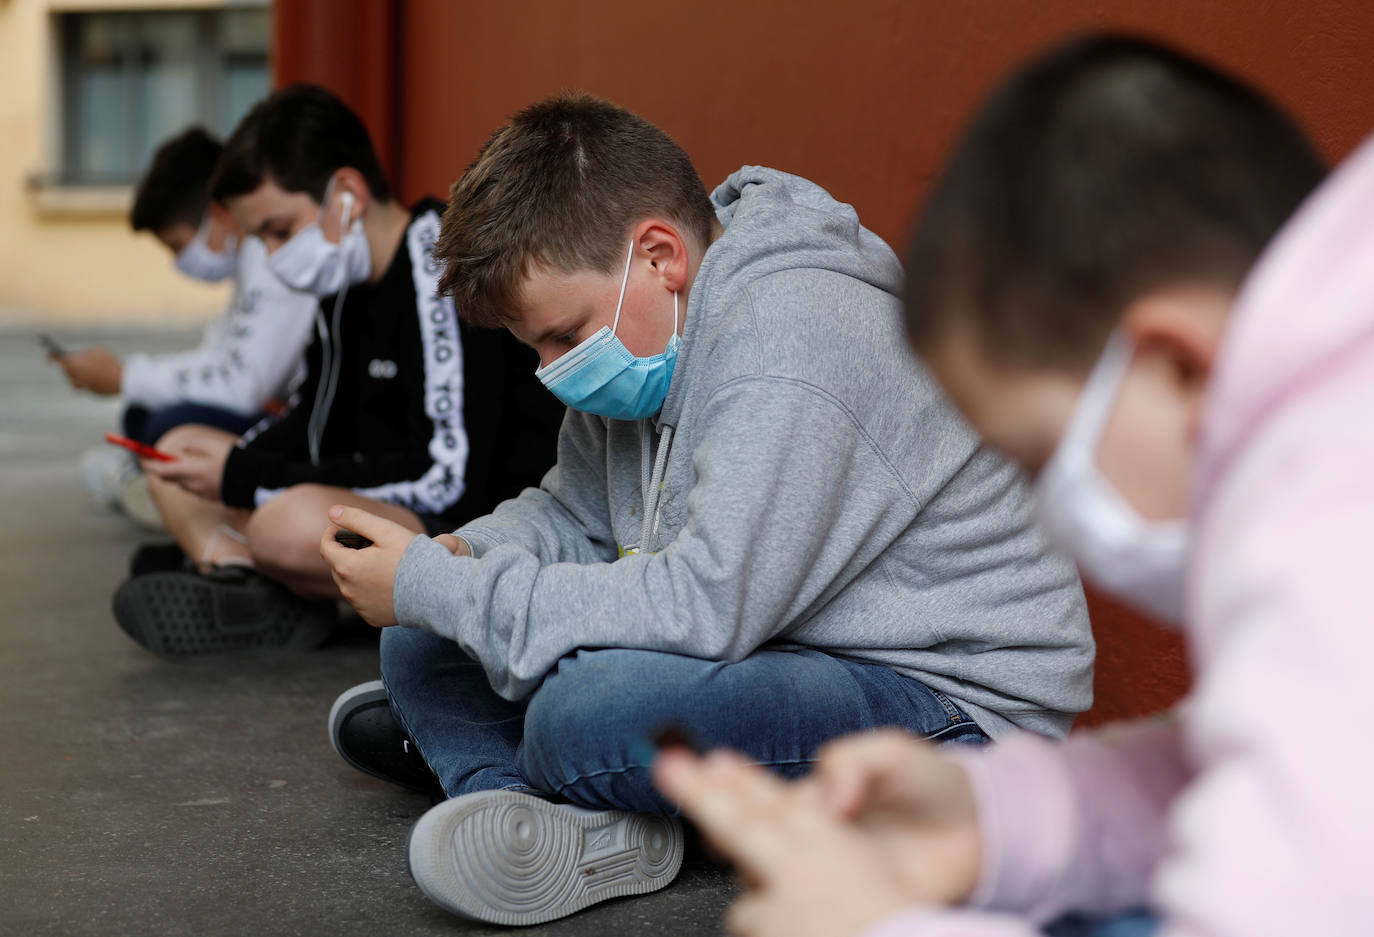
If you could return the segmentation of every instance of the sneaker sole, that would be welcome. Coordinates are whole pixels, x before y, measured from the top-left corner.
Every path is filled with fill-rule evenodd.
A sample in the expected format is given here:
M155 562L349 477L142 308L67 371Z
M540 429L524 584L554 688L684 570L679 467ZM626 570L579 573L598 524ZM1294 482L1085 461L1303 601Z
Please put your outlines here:
M591 811L553 803L515 791L483 791L449 800L425 813L412 830L407 849L412 877L428 897L457 915L501 925L531 925L558 919L607 899L656 891L674 881L684 856L681 824L673 818L622 811Z
M111 607L118 626L135 642L154 653L174 659L258 648L305 649L316 647L328 636L335 622L332 606L326 609L323 603L290 602L287 607L269 608L264 615L262 595L250 586L215 583L191 573L150 573L126 581L116 590Z

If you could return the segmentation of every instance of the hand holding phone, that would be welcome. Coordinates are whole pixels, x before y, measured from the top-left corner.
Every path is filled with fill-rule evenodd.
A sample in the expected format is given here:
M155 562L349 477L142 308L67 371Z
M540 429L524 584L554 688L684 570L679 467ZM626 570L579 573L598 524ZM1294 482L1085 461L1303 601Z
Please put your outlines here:
M49 335L45 333L38 333L36 336L37 341L46 349L48 355L55 358L63 358L68 352Z
M334 538L336 542L350 549L363 549L373 545L373 541L353 531L344 529L339 529L335 534Z
M140 457L165 462L176 461L176 457L140 442L111 432L105 434L105 440L110 443L130 450Z

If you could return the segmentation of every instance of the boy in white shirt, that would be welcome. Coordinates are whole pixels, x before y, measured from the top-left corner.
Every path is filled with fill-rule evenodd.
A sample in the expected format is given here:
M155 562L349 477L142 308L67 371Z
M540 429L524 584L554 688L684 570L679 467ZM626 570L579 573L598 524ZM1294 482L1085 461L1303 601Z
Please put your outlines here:
M210 283L233 277L234 290L226 310L209 324L199 345L186 351L157 355L135 353L121 359L100 346L53 356L73 387L123 399L122 433L151 446L170 429L188 423L211 425L239 435L259 421L270 401L286 397L293 382L299 379L316 301L310 295L287 287L267 268L265 247L257 238L241 237L229 212L209 199L208 185L223 145L197 126L161 144L138 188L130 217L133 230L149 232L174 255L176 268L184 275ZM135 458L121 449L102 445L83 456L82 479L95 502L112 506L123 504L134 518L160 527Z

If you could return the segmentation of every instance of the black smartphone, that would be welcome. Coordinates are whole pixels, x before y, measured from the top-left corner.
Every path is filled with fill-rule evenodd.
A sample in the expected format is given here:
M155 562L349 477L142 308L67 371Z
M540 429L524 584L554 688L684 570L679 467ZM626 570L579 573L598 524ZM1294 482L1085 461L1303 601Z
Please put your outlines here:
M341 529L336 532L334 539L340 544L351 549L362 549L373 545L373 541L355 532L345 529Z
M44 333L38 333L36 336L37 341L46 349L47 353L55 357L62 357L66 355L66 350L49 335Z

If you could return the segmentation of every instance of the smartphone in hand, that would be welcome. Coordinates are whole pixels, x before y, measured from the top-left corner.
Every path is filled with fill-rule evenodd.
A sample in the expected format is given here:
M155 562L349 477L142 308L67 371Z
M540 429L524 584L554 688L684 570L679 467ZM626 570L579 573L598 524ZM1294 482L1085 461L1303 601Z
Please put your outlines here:
M60 358L66 355L67 351L49 335L45 333L38 333L36 336L37 341L43 346L49 355L56 358Z
M336 533L334 539L340 544L351 549L363 549L373 545L373 541L355 532L344 529L339 529Z
M175 461L175 457L153 447L129 438L111 432L105 434L105 440L109 443L123 447L130 450L140 457L165 462Z

